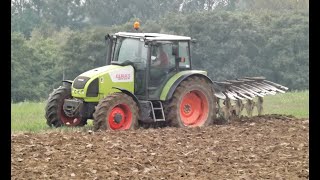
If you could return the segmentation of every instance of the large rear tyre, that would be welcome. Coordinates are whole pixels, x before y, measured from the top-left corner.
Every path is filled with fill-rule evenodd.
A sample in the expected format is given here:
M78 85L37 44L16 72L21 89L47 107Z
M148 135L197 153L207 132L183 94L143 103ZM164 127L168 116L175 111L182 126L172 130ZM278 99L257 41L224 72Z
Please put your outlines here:
M63 111L63 107L64 99L68 99L71 98L71 91L70 87L60 86L59 88L54 90L49 96L46 107L45 108L45 117L47 121L47 125L51 127L53 126L56 127L60 127L65 125L68 126L83 126L87 123L86 122L87 119L84 119L78 116L72 117L67 116Z
M96 131L100 129L103 130L117 130L138 129L138 108L136 102L129 96L123 93L114 93L102 99L96 107L95 111L93 115L94 119L94 130Z
M170 126L179 127L186 127L207 126L211 124L216 117L216 105L213 90L209 82L205 79L197 76L193 76L188 78L180 83L180 84L176 89L174 93L172 98L168 101L164 103L164 108L166 120Z

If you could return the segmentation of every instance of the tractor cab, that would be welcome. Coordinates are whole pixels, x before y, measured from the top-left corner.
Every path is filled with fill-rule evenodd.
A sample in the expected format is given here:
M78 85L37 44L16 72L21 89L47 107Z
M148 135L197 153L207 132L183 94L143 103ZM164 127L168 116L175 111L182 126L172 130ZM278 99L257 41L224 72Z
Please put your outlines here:
M106 39L108 47L107 65L117 65L124 66L131 65L134 69L134 83L135 81L134 93L139 99L158 100L165 84L170 78L178 72L191 69L190 45L191 37L154 33L141 33L119 32L112 35L107 35Z

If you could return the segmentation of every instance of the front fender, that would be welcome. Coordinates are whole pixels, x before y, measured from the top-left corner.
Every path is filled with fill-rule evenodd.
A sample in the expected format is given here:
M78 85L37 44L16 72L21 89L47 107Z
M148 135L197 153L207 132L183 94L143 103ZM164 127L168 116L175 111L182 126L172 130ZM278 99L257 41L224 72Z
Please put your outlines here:
M116 89L128 95L133 98L133 99L136 103L138 105L139 111L141 108L141 106L139 101L137 97L132 93L128 90L123 88L117 87L113 87L111 88Z
M71 86L73 82L72 80L62 80L64 86L68 87L72 87Z

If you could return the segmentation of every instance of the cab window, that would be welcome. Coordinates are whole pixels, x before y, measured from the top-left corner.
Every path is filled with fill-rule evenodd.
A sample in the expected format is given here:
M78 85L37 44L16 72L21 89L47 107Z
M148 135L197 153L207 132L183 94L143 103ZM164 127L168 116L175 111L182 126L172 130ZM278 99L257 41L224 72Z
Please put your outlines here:
M124 38L120 38L117 40L115 56L114 61L116 61L120 63L127 61L136 62L141 62L146 63L147 55L147 47L144 46L144 42L139 39Z
M184 69L184 68L188 69L190 68L189 51L188 42L179 42L179 57L181 58L179 62L179 67L180 69Z

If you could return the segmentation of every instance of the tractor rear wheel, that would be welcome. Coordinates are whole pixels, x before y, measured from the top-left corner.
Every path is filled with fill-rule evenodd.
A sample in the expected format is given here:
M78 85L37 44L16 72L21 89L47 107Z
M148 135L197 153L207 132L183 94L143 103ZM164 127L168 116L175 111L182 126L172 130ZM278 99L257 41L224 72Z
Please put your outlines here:
M136 102L129 96L123 93L114 93L102 99L96 107L95 111L93 115L94 119L94 130L96 131L100 129L103 130L117 130L138 129L138 108Z
M71 91L70 87L62 86L58 87L60 88L54 90L49 96L46 107L45 108L45 117L47 121L48 126L52 127L52 126L56 127L65 126L63 125L72 126L84 126L86 123L87 118L86 120L78 116L74 117L70 117L65 114L63 108L64 100L67 99L71 98Z
M214 94L213 90L209 82L205 79L197 76L193 76L188 78L180 83L180 84L176 89L172 97L169 101L165 102L164 107L165 112L166 120L170 126L179 127L185 127L206 126L210 125L216 117L216 108Z

